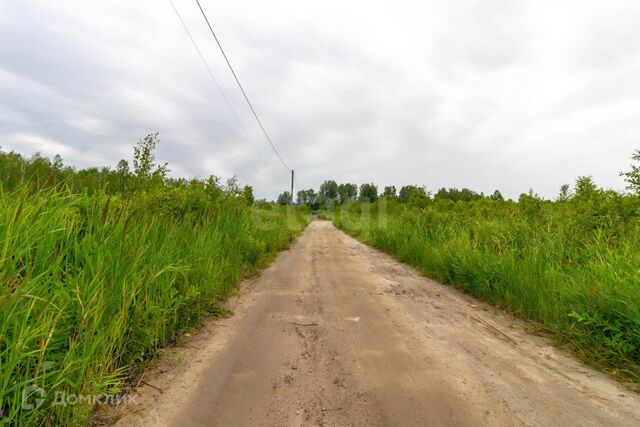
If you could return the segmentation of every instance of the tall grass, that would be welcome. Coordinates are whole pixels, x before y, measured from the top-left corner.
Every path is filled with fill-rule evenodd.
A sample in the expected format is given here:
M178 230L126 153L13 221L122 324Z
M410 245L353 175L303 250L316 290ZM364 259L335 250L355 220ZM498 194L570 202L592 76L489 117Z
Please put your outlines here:
M256 271L290 243L309 220L309 212L302 208L291 214L287 207L265 204L255 207L233 194L226 194L216 187L214 193L207 193L204 185L188 188L163 189L153 193L139 193L133 199L109 198L102 193L74 194L59 187L37 190L24 185L9 190L0 189L0 407L4 415L0 422L13 425L65 425L86 423L93 406L86 401L70 405L55 405L57 392L70 396L112 395L121 392L126 380L160 347L175 340L177 333L197 324L205 316L216 312L219 302L243 277ZM37 408L25 410L25 399Z
M460 288L493 304L504 307L521 317L535 321L554 333L586 360L636 383L640 383L640 197L593 189L589 192L578 192L571 200L560 202L543 201L533 196L524 196L517 202L484 199L470 202L430 201L425 206L417 207L384 199L374 204L356 204L343 208L330 216L338 227L416 267L426 275Z

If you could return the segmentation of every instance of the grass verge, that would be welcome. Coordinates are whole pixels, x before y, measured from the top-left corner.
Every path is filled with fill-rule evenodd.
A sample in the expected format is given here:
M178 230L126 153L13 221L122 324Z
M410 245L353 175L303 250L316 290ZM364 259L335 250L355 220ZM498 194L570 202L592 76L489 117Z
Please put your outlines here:
M323 212L322 217L333 220L336 226L364 242L391 254L401 261L416 267L424 274L446 284L451 284L494 305L505 308L518 316L538 323L551 332L585 361L617 377L637 390L640 377L640 198L599 191L587 197L577 197L567 202L550 202L527 196L519 202L482 200L471 202L432 202L420 207L384 200L373 203L359 203L343 206L335 212Z
M80 425L86 423L95 403L112 403L118 399L127 378L148 361L157 349L172 342L181 331L198 324L204 316L215 314L219 303L244 277L255 273L291 243L311 219L307 208L296 209L265 203L251 204L234 194L226 193L216 186L192 185L137 193L135 198L109 197L100 192L75 194L56 186L37 190L25 184L10 190L0 189L0 398L1 422L7 425Z

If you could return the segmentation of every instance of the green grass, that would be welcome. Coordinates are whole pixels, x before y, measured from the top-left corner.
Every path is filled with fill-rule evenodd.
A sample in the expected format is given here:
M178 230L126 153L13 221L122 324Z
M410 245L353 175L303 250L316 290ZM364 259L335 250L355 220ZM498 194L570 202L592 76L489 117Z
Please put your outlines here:
M640 382L640 196L623 196L612 192L598 191L586 197L577 196L566 202L555 203L527 196L517 202L482 200L471 202L430 202L421 207L384 200L378 203L344 206L336 212L325 212L323 217L331 219L341 229L417 268L425 275L455 286L488 302L507 309L518 316L541 324L586 361L636 385Z
M309 221L309 211L301 207L293 212L287 207L263 203L252 206L242 198L213 186L209 192L201 182L188 186L138 193L133 198L108 197L102 193L74 194L59 187L37 190L22 184L11 190L0 189L0 406L5 415L0 422L10 425L80 425L86 423L94 405L87 403L52 406L57 393L92 395L111 395L121 392L126 383L153 355L158 348L173 342L180 332L199 324L202 318L219 312L219 302L245 277L255 273L291 242ZM46 391L42 405L34 410L23 409L23 392L32 385ZM40 397L34 394L30 401Z

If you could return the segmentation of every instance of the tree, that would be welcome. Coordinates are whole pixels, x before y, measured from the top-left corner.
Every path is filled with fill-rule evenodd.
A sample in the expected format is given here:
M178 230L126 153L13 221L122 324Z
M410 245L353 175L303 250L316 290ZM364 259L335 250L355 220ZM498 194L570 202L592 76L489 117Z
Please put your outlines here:
M636 165L630 164L631 170L627 172L621 172L619 176L624 176L626 181L627 185L626 189L631 191L636 194L640 195L640 150L636 150L633 154L631 159L639 163Z
M416 187L410 194L408 202L410 205L422 208L426 207L431 201L431 197L430 193L426 192L425 187Z
M162 184L168 172L167 162L161 165L156 164L154 150L159 142L158 133L153 134L149 134L139 142L134 148L134 156L133 163L137 189L146 189L153 185Z
M320 186L318 194L320 198L322 203L324 203L330 200L336 202L338 198L338 187L337 183L333 180L326 180Z
M499 190L495 190L493 194L489 197L492 200L504 200L504 199L500 191Z
M559 202L565 202L569 200L570 200L571 196L570 187L568 184L563 184L560 188L560 190L558 196L556 200Z
M302 205L306 205L310 207L315 210L319 207L318 194L312 189L298 191L297 196L297 204Z
M128 162L124 158L118 162L117 167L117 172L119 184L119 190L122 195L124 195L127 189L127 183L130 175L130 171Z
M414 185L406 185L401 188L399 193L399 197L402 203L406 203L410 200L413 193L418 193L418 195L426 197L426 190L422 187L418 187Z
M205 192L210 200L216 200L222 197L224 193L224 191L221 186L220 182L220 178L213 175L210 175L208 179L205 182Z
M15 188L23 179L26 160L19 154L13 151L6 153L0 150L0 178L2 181L4 188Z
M297 192L296 203L299 205L304 205L308 204L309 201L307 195L309 190L300 190ZM313 189L309 189L312 191L313 193Z
M599 191L591 176L582 176L577 178L575 186L575 193L574 198L579 201L584 200L588 200L592 199Z
M290 204L291 200L291 195L289 191L285 191L278 196L277 203L282 205L286 205Z
M395 186L385 186L384 189L383 193L383 197L388 198L395 198L397 194L397 192Z
M227 179L226 182L224 190L225 190L227 194L235 196L239 196L242 195L242 190L241 190L238 178L234 176Z
M246 185L243 189L242 196L249 205L253 204L255 199L254 198L253 190L252 186Z
M373 202L377 200L378 196L378 191L377 186L372 183L365 183L360 186L360 195L359 200L362 202Z
M59 172L63 169L64 166L62 157L58 154L56 154L52 163L52 168L56 176L56 180L59 180L58 176Z
M464 201L466 202L481 199L483 198L483 195L477 193L469 189L465 188L460 189L454 188L444 189L446 188L441 188L434 196L435 200L441 200L446 199L454 201Z
M543 199L531 189L530 189L528 193L524 193L520 194L518 201L519 207L530 220L535 220L537 221L540 217L542 210L543 203Z
M47 179L50 175L52 170L50 161L48 158L41 155L40 152L36 152L31 158L27 164L29 169L28 176L32 178L36 182L37 187L41 187L45 183Z
M345 183L338 186L338 191L340 203L344 203L355 200L358 192L358 188L356 184L350 183Z

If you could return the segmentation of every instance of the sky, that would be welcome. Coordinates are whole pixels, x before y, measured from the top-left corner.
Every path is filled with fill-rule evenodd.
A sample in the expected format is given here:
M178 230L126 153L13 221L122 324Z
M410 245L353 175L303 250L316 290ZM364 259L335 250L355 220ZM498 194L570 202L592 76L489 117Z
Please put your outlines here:
M629 169L631 153L640 147L640 1L514 0L332 1L319 2L242 0L226 1L200 0L203 7L272 140L287 165L296 171L296 189L316 187L324 180L397 186L416 183L434 191L441 187L465 187L491 194L496 188L509 198L532 189L544 197L554 197L562 183L573 183L578 176L591 175L601 187L624 190L624 182L618 172ZM235 118L201 61L168 0L43 1L0 1L0 149L62 156L66 163L80 167L114 165L122 158L131 159L133 145L148 133L159 132L158 160L168 163L173 177L237 176L242 183L252 185L257 197L274 198L289 187L289 174L270 148L252 116L205 23L194 0L173 0L239 119Z

